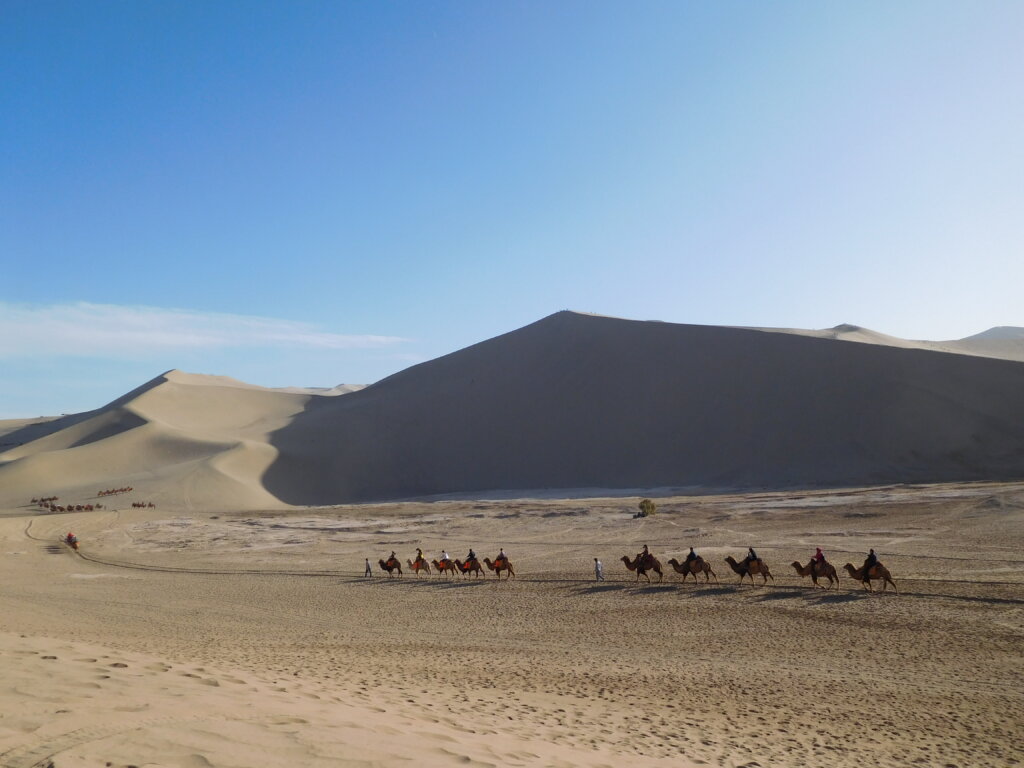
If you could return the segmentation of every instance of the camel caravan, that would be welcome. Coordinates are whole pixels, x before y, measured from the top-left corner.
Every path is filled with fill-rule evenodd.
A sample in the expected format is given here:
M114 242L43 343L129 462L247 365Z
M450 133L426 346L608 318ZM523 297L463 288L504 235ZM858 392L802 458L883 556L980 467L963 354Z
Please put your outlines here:
M509 558L502 549L493 561L487 557L479 559L471 548L465 561L450 557L446 551L441 553L440 559L427 560L421 548L417 548L415 559L406 559L406 567L414 574L450 578L456 576L480 578L490 571L500 580L504 571L506 580L515 577L515 571ZM837 569L826 560L820 548L806 565L796 561L791 564L799 577L810 577L815 588L830 589L840 585ZM890 586L899 594L889 571L877 559L872 549L864 564L860 569L847 562L845 569L852 579L861 583L863 590L875 591L871 581L882 581L882 592ZM752 586L756 585L754 576L760 576L762 586L775 581L767 562L757 554L753 548L748 548L746 556L740 561L729 555L724 560L739 577L739 585L749 578ZM703 575L703 583L720 583L711 563L699 555L691 548L682 562L674 557L666 562L686 582L691 575L695 584L700 583L698 577ZM633 556L625 555L620 558L626 568L635 575L637 583L642 577L651 584L651 573L656 574L659 583L665 579L661 561L644 545L642 551ZM388 558L378 560L379 567L391 578L403 576L403 566L396 553L392 551ZM598 580L604 578L598 569ZM827 586L818 582L827 580ZM372 575L368 569L365 575Z
M428 561L420 548L417 548L415 560L407 558L406 563L409 570L416 575L435 573L439 577L449 577L461 574L465 578L473 574L477 579L485 575L484 566L488 570L494 572L496 577L500 580L504 571L506 580L516 576L511 562L502 548L493 562L485 556L482 560L477 558L476 553L471 549L465 561L450 557L446 551L442 552L440 559ZM403 575L401 562L393 550L387 559L378 560L379 567L391 577Z
M99 490L96 495L100 497L129 493L135 489L130 486L120 488Z
M837 569L825 559L821 549L817 548L815 554L806 566L795 560L791 565L800 577L810 576L815 588L829 589L840 584ZM873 591L872 580L883 582L882 592L890 585L899 593L889 571L879 562L872 548L863 566L858 569L848 562L844 567L852 579L861 583L863 589ZM754 586L754 575L760 575L764 586L770 578L775 583L768 564L750 547L746 556L740 562L731 556L726 556L725 561L738 576L740 585L747 577ZM667 562L677 573L682 574L684 583L692 574L694 583L698 583L697 575L703 574L705 583L709 583L712 578L719 584L718 578L708 562L696 553L692 547L682 564L674 557ZM659 583L664 579L661 563L644 544L643 550L632 557L625 555L620 558L627 569L636 574L636 581L643 577L650 583L650 573L657 574ZM819 579L828 581L827 587L819 583Z
M60 505L53 503L59 500L59 497L54 495L32 499L30 503L45 511L62 513L67 512L75 512L92 511L104 508L102 504L72 504Z
M103 504L95 503L55 504L60 498L56 495L32 497L30 504L36 506L45 511L61 513L68 512L89 512L104 509ZM103 490L96 492L96 497L105 497L130 492L135 489L129 486L120 488ZM147 503L133 503L132 507L147 507ZM148 508L155 508L155 504L148 503Z

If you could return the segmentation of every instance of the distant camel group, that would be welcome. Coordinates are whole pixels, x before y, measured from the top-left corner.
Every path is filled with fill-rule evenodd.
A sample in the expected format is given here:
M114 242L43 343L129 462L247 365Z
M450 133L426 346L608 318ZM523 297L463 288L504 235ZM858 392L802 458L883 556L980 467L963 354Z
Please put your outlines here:
M415 561L407 559L407 567L418 576L420 573L431 574L431 566L437 575L449 576L459 574L466 578L472 573L478 578L485 574L479 558L471 558L464 562L458 559L433 560L429 562L419 555ZM507 556L503 557L499 555L493 562L487 557L483 558L482 563L500 579L503 571L507 574L505 579L514 577L515 573L511 562ZM391 577L397 574L400 578L403 574L400 560L393 556L386 560L382 559L378 560L379 567Z
M133 502L131 506L134 508L156 508L155 504L151 502Z
M752 585L754 575L762 575L762 584L766 584L769 579L775 581L766 562L761 558L739 561L728 555L724 560L740 578L740 582L749 577ZM811 576L814 586L819 587L818 579L828 578L828 589L839 584L839 578L835 567L826 561L817 562L813 561L805 566L795 561L791 565L801 577ZM628 570L636 573L636 581L642 576L650 582L649 572L657 573L659 582L663 580L663 572L660 561L652 554L641 553L632 558L625 554L621 559ZM863 567L856 568L848 562L844 567L852 578L862 584L863 588L872 591L871 580L883 581L882 591L890 585L899 593L889 571L880 563L871 567L867 579L863 578ZM684 583L690 574L697 583L697 574L703 574L707 584L712 576L717 584L719 580L708 562L698 556L682 564L674 558L667 562L676 572L682 574Z
M132 487L125 487L121 488L103 490L97 492L97 496L101 497L120 494L130 492L135 489Z
M32 501L38 504L38 506L51 512L73 512L92 511L103 508L103 504L77 504L57 505L52 503L53 500L59 499L55 496Z

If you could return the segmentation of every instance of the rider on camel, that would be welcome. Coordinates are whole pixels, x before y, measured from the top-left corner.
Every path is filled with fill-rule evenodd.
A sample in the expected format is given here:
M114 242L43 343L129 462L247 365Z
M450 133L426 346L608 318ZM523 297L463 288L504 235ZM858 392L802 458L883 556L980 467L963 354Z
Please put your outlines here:
M644 544L641 552L637 553L634 559L634 563L639 567L643 567L647 561L647 558L651 556L649 550L648 545Z
M820 548L816 548L816 552L811 561L812 569L813 570L819 573L825 562L825 558L822 551Z
M502 547L501 547L498 555L497 560L499 562L503 561L507 563L508 562L508 558Z
M862 577L862 582L870 582L870 569L874 566L878 564L878 559L873 549L869 549L869 554L865 561L863 566Z
M750 563L760 560L755 551L752 547L748 547L748 553L743 562L743 565L748 568L749 568Z
M425 560L423 553L421 548L416 548L416 557L415 562L417 563L424 562Z
M688 564L695 560L699 557L695 552L693 547L691 546L687 555L685 559L685 563Z

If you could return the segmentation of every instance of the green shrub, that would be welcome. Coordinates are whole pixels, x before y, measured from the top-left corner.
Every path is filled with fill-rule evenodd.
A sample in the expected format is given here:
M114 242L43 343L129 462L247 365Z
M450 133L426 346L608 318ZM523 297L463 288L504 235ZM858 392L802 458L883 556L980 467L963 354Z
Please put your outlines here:
M656 514L656 505L652 500L645 498L640 501L639 506L640 513L639 516L644 517Z

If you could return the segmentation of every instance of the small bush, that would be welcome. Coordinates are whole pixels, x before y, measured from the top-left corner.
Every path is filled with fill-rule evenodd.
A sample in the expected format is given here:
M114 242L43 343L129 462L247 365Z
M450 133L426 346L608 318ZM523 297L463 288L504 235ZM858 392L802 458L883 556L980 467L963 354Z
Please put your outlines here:
M653 515L656 513L656 505L652 500L645 498L640 501L639 506L640 513L639 511L638 517L645 517Z

